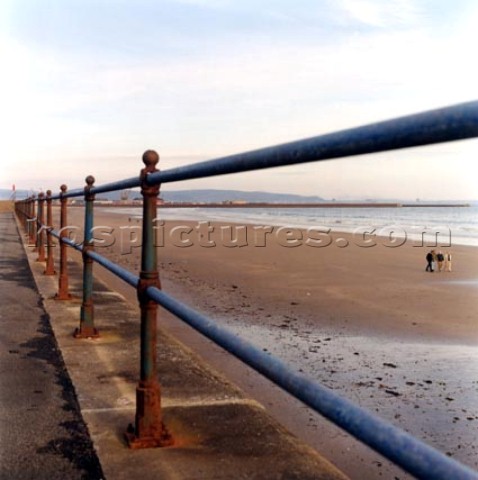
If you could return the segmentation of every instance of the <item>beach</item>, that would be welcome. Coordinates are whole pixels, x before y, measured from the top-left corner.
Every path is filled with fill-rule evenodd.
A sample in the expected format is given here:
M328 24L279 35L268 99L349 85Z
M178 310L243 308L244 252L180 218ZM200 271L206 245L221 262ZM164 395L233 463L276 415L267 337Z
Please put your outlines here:
M453 259L451 272L425 272L425 255L433 247L417 245L417 241L408 241L400 245L385 237L358 237L348 233L308 233L297 228L267 233L262 229L236 223L168 220L157 224L159 269L164 290L214 319L307 375L464 463L477 469L478 427L478 339L476 290L478 286L478 260L476 247L454 245L441 249L450 251ZM159 325L171 331L249 393L253 393L286 427L316 448L352 478L410 478L303 406L263 380L166 314L160 312ZM97 251L134 272L139 272L140 223L135 216L122 214L106 208L97 208L95 214L97 233ZM134 302L136 293L96 265L95 272ZM70 224L81 227L83 211L78 208L69 208Z

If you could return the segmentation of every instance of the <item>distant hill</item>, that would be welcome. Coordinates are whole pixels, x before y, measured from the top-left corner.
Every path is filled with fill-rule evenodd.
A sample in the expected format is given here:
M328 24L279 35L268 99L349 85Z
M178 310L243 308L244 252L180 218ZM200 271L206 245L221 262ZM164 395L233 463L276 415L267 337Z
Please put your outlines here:
M8 200L12 198L12 190L10 189L0 189L0 200ZM14 193L16 193L16 198L19 199L23 199L29 196L30 194L30 190L18 190Z
M213 202L234 201L243 200L249 202L257 202L284 203L288 202L301 203L319 202L325 200L318 196L305 196L294 194L285 194L256 191L251 192L247 191L233 190L197 189L198 190L170 191L166 190L162 191L160 195L164 200L174 202ZM98 194L97 198L112 200L120 200L122 192L118 191ZM0 189L0 199L10 199L12 194L11 190L4 189ZM27 190L17 190L16 195L17 199L26 198L31 192ZM138 189L129 191L128 197L130 200L141 196Z
M165 201L174 202L206 202L217 203L227 201L240 201L266 203L316 203L326 201L330 201L318 196L307 196L295 194L286 194L257 191L207 189L185 190L183 191L169 190L162 188L160 195ZM347 198L348 200L342 199L336 201L380 203L378 202L416 203L416 201L406 201L402 199L357 199ZM473 206L478 206L478 200L456 201L431 200L419 202L425 205L430 202L436 204L443 203L467 203ZM98 194L97 199L120 200L122 191ZM0 200L7 200L11 198L12 192L10 189L0 189ZM16 190L16 199L25 198L32 193L30 190ZM128 192L128 199L142 198L138 188Z
M297 203L320 202L325 200L318 196L305 196L294 194L283 194L258 191L222 190L204 189L202 190L176 191L165 191L160 195L165 201L178 202L211 202L216 203L226 201L239 201L243 200L249 202L287 203Z

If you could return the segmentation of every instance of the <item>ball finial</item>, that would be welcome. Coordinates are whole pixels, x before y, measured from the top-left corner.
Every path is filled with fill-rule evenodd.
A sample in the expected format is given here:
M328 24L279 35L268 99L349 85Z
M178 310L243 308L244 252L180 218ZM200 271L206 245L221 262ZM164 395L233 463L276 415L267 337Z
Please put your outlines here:
M153 150L149 150L145 151L142 157L142 160L146 167L150 167L151 168L155 166L159 161L159 156L157 152Z
M64 193L67 191L67 185L63 184L60 187L61 192Z
M95 181L95 179L92 175L88 175L85 180L85 181L90 188L94 183Z
M46 193L46 194L48 197L52 195L52 191L51 190L47 190Z

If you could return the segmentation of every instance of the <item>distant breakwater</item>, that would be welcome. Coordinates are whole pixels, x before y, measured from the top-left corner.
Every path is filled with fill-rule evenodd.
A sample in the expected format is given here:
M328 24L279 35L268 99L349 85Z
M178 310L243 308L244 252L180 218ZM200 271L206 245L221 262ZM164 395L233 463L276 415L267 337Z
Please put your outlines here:
M278 203L258 202L236 203L213 203L183 202L168 202L166 203L158 203L158 208L253 208L347 208L421 208L425 207L436 208L462 208L472 206L469 204L462 203L458 204L450 203L445 204L439 203L416 203L410 204L390 202L378 202L374 203L366 202L330 202L308 203ZM102 203L98 202L98 206L105 207L122 207L133 208L142 206L142 202L128 203Z

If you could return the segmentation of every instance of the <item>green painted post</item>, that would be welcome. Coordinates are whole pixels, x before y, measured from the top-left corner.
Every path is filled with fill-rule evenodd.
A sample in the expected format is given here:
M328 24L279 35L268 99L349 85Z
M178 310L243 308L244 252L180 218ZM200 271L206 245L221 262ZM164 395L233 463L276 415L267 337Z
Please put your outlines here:
M87 254L87 252L94 250L93 231L93 211L93 206L95 195L90 192L92 188L95 180L93 176L88 176L85 180L87 184L84 189L85 210L84 233L84 239L82 257L83 255L83 299L81 307L80 322L80 327L74 331L74 338L96 338L100 335L94 325L94 309L92 296L93 294L93 260Z
M151 286L160 287L157 259L154 223L157 211L157 200L159 193L159 185L150 186L147 182L148 175L157 171L156 166L159 161L159 156L155 151L149 150L143 154L143 161L145 165L140 174L141 182L141 191L143 198L143 220L141 264L140 280L138 287L138 296L141 312L140 379L136 391L136 407L135 426L130 425L125 435L126 441L131 448L146 448L166 446L171 445L173 442L162 421L160 388L157 369L157 304L146 296L146 289Z

